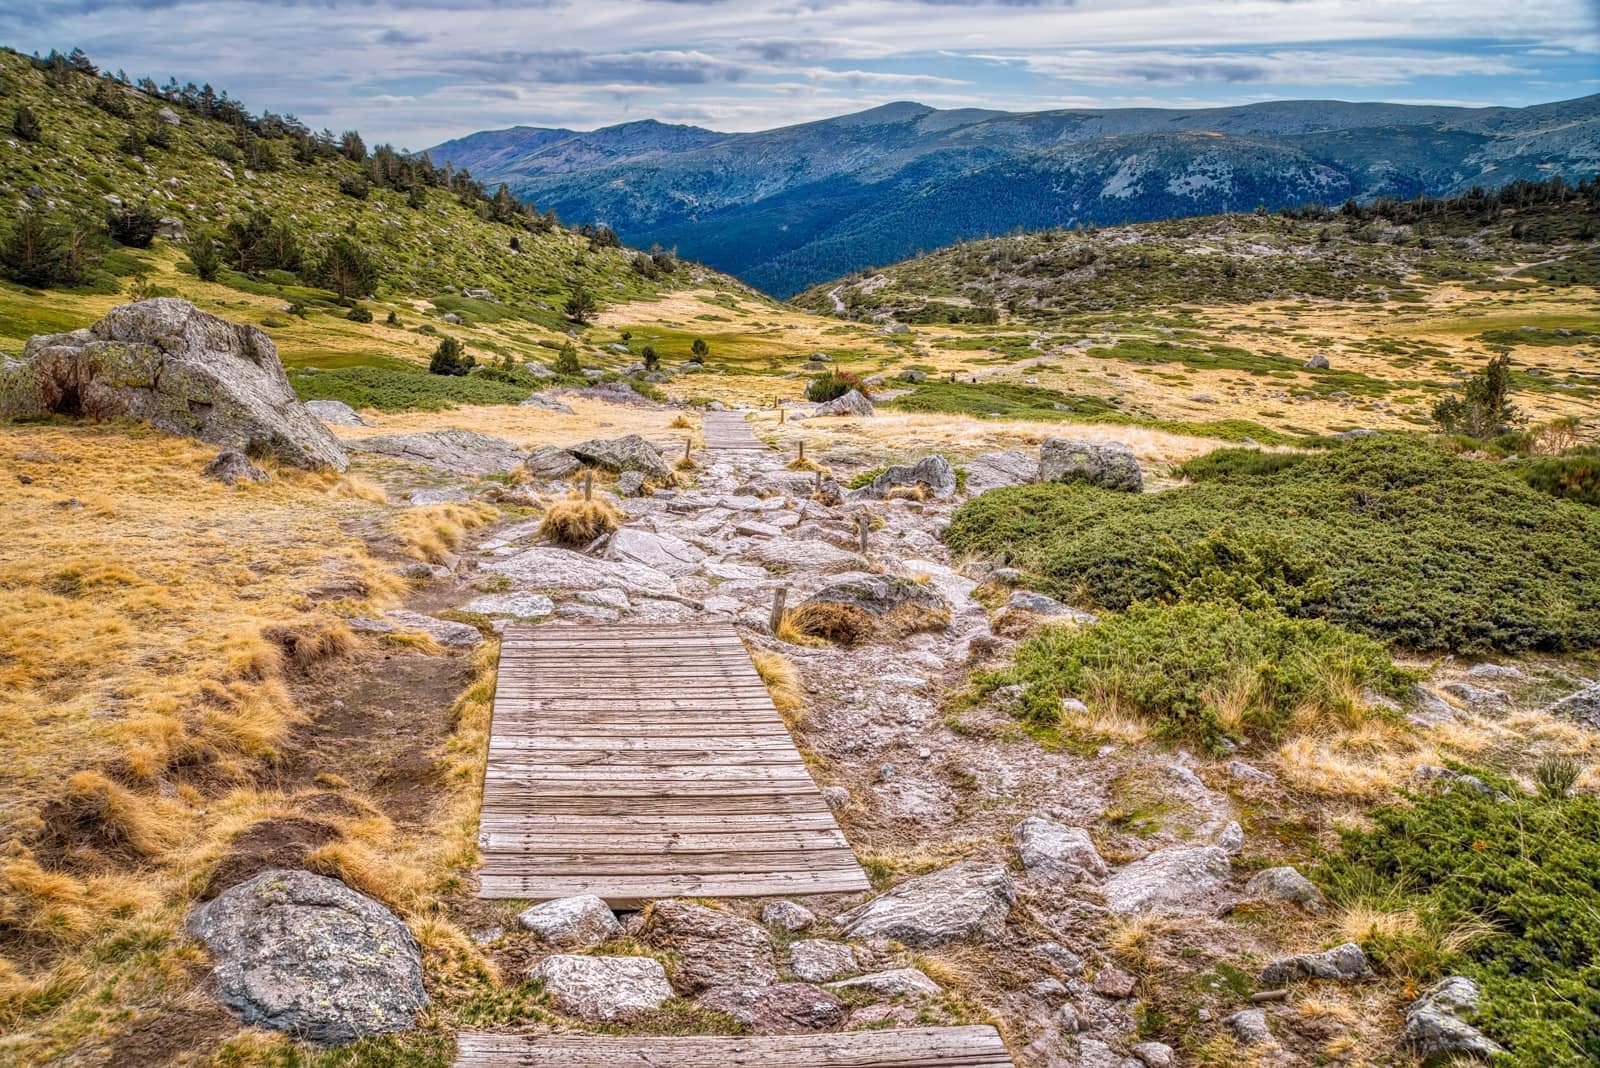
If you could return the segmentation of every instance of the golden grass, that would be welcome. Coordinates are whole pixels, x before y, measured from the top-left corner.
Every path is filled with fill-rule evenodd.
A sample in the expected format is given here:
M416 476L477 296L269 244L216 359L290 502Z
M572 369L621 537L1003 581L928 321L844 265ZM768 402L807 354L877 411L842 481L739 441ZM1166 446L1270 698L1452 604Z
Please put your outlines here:
M551 503L546 510L539 529L539 535L562 545L573 546L587 545L602 535L615 531L621 524L623 517L619 510L608 502L599 498L586 500L579 494Z
M679 415L671 409L636 406L624 407L578 394L562 396L561 401L573 409L572 414L514 405L463 406L441 412L383 413L373 427L329 427L344 441L382 435L446 429L466 429L505 438L525 448L546 445L567 446L592 437L614 437L621 433L638 433L651 440L669 440L672 420ZM627 430L621 431L616 427L625 418ZM715 376L690 376L696 380Z
M805 647L817 647L824 644L821 640L805 632L803 628L804 621L798 614L798 609L786 609L782 614L774 634L777 639L787 644Z
M469 531L483 526L498 517L498 511L487 505L476 503L442 503L404 509L393 521L394 530L401 538L407 553L418 560L431 563L441 563L461 545Z
M803 689L798 671L790 660L779 653L758 649L751 649L750 654L757 671L768 690L774 705L789 727L797 727L803 718Z

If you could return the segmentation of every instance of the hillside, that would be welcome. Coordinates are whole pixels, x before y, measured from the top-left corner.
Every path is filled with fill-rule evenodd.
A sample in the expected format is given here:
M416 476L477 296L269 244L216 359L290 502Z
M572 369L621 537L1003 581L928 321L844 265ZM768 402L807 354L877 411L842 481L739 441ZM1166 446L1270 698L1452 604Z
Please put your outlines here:
M1379 197L1450 193L1559 174L1575 180L1600 165L1600 96L1532 107L1472 109L1296 100L1198 111L1143 109L1015 114L978 110L940 111L907 102L804 125L741 135L640 122L588 132L524 128L476 134L440 145L433 152L569 220L604 222L635 245L660 243L784 297L819 281L961 240L1009 231L1132 221Z

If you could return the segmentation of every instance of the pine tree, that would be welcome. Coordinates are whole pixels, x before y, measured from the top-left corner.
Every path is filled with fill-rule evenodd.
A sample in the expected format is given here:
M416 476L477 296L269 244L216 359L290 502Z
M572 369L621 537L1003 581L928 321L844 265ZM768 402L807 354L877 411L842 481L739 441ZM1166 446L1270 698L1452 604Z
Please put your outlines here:
M346 131L341 137L339 143L339 152L348 159L355 162L361 162L366 159L367 151L364 143L359 133L355 131Z
M353 295L368 295L376 289L380 271L372 255L364 248L348 237L340 235L331 241L317 265L314 275L319 282L333 288L342 300L348 299Z
M565 313L574 322L580 325L586 325L596 310L596 303L585 286L579 285L565 304Z
M208 232L201 231L191 235L186 244L186 250L190 263L199 279L205 282L215 282L221 267L221 258L214 237Z
M696 337L691 344L691 352L693 356L702 361L709 353L709 346L702 338Z
M459 377L467 375L476 364L475 358L464 353L462 345L457 338L444 337L430 358L429 372L433 374Z
M576 347L568 340L562 347L553 365L553 369L557 375L571 377L581 375L582 371Z
M18 106L13 118L11 129L13 133L18 139L29 142L37 142L41 135L41 129L36 115L25 103Z

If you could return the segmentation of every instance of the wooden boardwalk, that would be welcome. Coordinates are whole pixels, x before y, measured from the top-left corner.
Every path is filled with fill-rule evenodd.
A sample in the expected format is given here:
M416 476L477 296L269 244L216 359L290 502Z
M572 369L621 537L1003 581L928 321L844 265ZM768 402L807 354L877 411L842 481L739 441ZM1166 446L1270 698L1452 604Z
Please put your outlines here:
M621 1037L570 1035L527 1036L465 1032L459 1036L456 1068L1004 1068L1015 1067L996 1029L986 1026L863 1031L837 1034L737 1037Z
M754 434L741 412L706 412L703 418L702 430L706 448L710 451L766 451L766 447Z
M743 897L859 892L870 886L814 783L732 625L637 625L507 627L502 644L480 825L481 897L539 900L593 893L618 908L673 896Z

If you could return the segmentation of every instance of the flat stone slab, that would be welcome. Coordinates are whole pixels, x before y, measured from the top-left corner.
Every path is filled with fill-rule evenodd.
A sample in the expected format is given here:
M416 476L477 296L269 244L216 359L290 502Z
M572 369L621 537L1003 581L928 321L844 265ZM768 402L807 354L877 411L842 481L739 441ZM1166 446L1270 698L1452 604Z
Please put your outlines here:
M746 1068L1015 1068L997 1030L988 1026L941 1028L910 1028L830 1034L748 1036L618 1037L591 1035L526 1035L461 1032L455 1068L724 1068L736 1065Z

